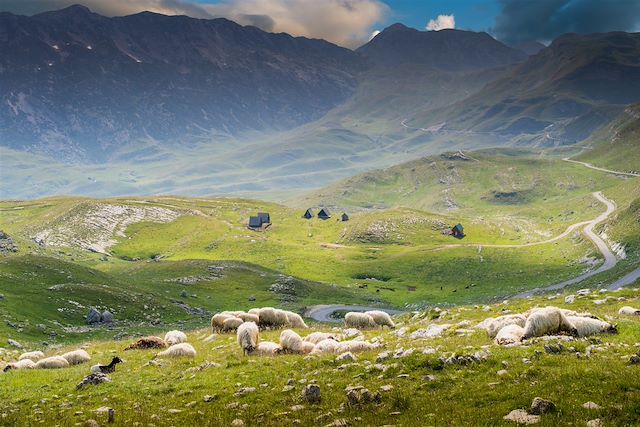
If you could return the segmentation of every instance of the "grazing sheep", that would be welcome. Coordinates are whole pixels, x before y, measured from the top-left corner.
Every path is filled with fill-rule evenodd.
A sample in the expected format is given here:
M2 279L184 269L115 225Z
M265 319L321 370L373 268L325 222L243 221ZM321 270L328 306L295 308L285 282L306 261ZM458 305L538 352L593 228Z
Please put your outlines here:
M378 326L374 320L369 314L358 312L349 312L345 315L344 322L346 328L369 329L374 329Z
M525 323L523 339L527 339L560 332L567 332L573 335L577 334L576 328L569 322L564 314L557 307L545 307L545 308L537 310L530 314Z
M340 353L350 352L355 353L373 350L378 347L374 344L364 341L354 340L356 341L347 341L339 343L337 352Z
M91 360L90 356L85 350L79 349L73 351L62 354L62 358L66 359L69 365L73 365L82 364L87 362Z
M288 318L287 313L283 310L279 309L275 309L274 311L275 315L276 323L275 321L274 327L278 328L286 326L288 322Z
M261 328L267 328L276 329L281 328L287 325L287 314L283 310L277 309L270 307L265 307L260 309L259 314L259 323L258 323Z
M308 329L308 327L301 316L299 314L289 311L284 311L287 318L287 323L290 328L301 328Z
M317 343L314 348L311 352L311 354L318 354L335 353L339 350L340 343L332 339L326 339Z
M586 317L570 316L566 318L577 330L577 337L583 337L603 333L617 333L617 326L600 320Z
M102 373L106 374L115 372L116 365L123 362L120 358L116 356L112 360L108 365L96 365L92 366L90 372L93 373Z
M337 341L338 341L336 336L334 334L322 332L314 332L304 337L304 341L313 343L314 345L326 339L331 339Z
M257 325L253 322L246 322L238 327L237 332L237 341L240 346L243 350L243 353L246 355L252 352L258 346L259 342L259 330Z
M573 310L562 308L558 308L562 314L566 317L566 316L587 317L597 319L598 317L590 313L586 312L577 312ZM524 314L527 318L533 313L540 310L545 309L541 307L535 307L526 311Z
M259 316L260 310L260 308L253 308L247 311L248 314L253 314Z
M257 347L250 352L249 355L262 356L275 356L279 354L283 350L281 346L274 342L265 341L258 343Z
M305 354L310 354L315 348L315 344L312 343L307 341L302 341L300 351L300 353Z
M253 322L257 324L259 323L259 316L258 314L248 313L241 313L236 316L241 319L245 322Z
M188 343L182 342L184 343L180 343L172 345L167 349L163 351L158 353L155 357L196 357L196 351L192 345Z
M294 331L290 329L287 329L282 331L280 335L280 345L285 352L296 353L302 353L303 345L303 341L301 337Z
M503 328L510 325L517 325L524 328L526 321L526 317L521 314L513 314L509 315L500 316L496 318L491 318L487 319L477 326L477 328L484 329L487 333L490 338L495 338L499 331Z
M395 328L395 325L391 318L389 314L383 311L377 310L370 311L366 311L365 313L371 316L376 324L382 327L387 326L392 329Z
M64 368L70 366L68 360L60 356L53 356L49 357L39 360L35 365L35 369L57 369Z
M222 331L224 325L224 321L230 318L234 318L236 316L226 312L221 312L223 313L216 313L213 317L212 315L211 322L212 332L216 333Z
M515 345L520 343L524 335L524 328L517 324L510 324L500 329L496 335L495 340L496 344L501 345Z
M640 309L634 308L629 306L625 306L621 308L620 309L618 313L620 315L639 315L640 317Z
M11 370L29 369L33 369L37 366L36 365L32 360L28 359L20 359L20 360L16 362L10 363L4 367L3 372L7 372Z
M166 333L164 338L166 342L169 346L172 346L176 344L185 343L187 342L187 337L185 333L177 330L173 330Z
M162 338L154 336L146 336L148 337L143 337L134 342L124 349L125 351L132 350L159 349L163 349L167 347L166 342Z
M20 356L18 360L29 359L35 362L45 357L45 354L41 351L34 351L30 352L26 352L21 355Z
M235 332L239 326L243 323L244 323L242 319L237 317L233 317L231 318L225 319L223 323L222 332Z

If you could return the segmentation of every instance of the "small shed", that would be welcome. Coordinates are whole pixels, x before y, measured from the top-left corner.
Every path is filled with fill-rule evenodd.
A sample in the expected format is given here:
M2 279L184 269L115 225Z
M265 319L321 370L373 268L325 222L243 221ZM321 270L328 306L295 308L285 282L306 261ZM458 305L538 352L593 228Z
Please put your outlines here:
M460 224L456 224L451 230L450 235L459 239L461 239L465 237L464 230L463 226Z
M302 218L309 219L313 218L314 215L312 209L310 208L306 210Z
M270 215L269 213L261 212L257 215L260 220L261 224L269 224L271 223L270 219Z
M349 217L346 213L342 213L341 218L341 220L342 222L349 221Z
M318 214L318 218L324 220L331 218L331 216L329 210L325 208L322 208L319 212Z
M251 228L260 228L262 225L262 223L259 216L250 216L249 221L248 227Z

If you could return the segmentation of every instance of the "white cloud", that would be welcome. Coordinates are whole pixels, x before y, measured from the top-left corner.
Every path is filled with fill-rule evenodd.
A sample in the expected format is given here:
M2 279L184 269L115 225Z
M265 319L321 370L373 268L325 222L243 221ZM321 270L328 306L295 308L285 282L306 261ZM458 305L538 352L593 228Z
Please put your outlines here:
M369 37L368 41L369 40L370 41L374 38L379 34L380 34L381 31L380 30L376 30L374 31L373 31Z
M455 18L453 14L449 15L439 15L435 20L431 19L426 25L426 29L430 31L437 31L445 29L455 29Z

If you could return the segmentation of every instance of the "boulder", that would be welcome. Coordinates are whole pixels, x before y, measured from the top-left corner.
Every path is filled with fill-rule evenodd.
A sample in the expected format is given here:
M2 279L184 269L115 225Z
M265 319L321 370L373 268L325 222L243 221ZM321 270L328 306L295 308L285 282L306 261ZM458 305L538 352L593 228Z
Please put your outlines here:
M535 397L532 403L530 408L529 413L536 415L540 415L552 412L556 410L555 404L549 400L544 399L539 397Z
M114 321L114 315L110 312L108 311L104 311L101 315L101 321L104 323L113 323Z
M92 306L89 311L86 317L86 323L89 324L93 324L100 323L102 320L102 316L100 312L94 308Z
M320 387L316 384L310 384L305 387L302 393L303 397L307 402L312 404L321 402L321 394Z

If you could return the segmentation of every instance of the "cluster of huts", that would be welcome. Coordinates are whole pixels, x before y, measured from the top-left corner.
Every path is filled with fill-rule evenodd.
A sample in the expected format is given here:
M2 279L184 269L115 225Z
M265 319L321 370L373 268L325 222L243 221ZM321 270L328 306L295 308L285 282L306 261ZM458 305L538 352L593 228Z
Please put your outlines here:
M249 229L256 230L263 230L270 226L271 224L270 214L266 212L260 212L254 216L250 216L247 225ZM317 217L322 220L327 220L332 217L329 209L323 207L317 212ZM316 216L312 208L308 208L305 212L302 217L309 220ZM346 222L350 219L347 213L344 212L339 216L338 221Z
M317 215L318 218L322 220L327 220L331 218L331 214L327 208L321 208ZM313 208L308 208L303 215L303 218L307 219L311 219L314 217L314 213L312 209ZM339 221L347 221L349 220L349 216L345 213L343 212L339 219Z

